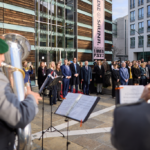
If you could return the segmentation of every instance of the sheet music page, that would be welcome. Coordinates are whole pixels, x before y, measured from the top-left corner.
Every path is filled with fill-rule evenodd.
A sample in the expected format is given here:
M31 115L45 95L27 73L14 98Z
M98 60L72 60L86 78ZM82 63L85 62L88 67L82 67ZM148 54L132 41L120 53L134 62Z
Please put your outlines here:
M141 97L142 94L144 89L144 86L119 86L123 88L120 89L120 104L126 104L138 102L140 97Z
M65 115L65 117L68 112L71 106L73 106L73 104L74 104L76 99L77 99L80 94L70 93L68 93L65 100L63 100L63 101L59 107L59 108L56 112L56 114Z
M68 116L69 117L73 119L75 119L81 121L81 120L84 121L84 120L92 107L95 102L97 98L98 97L92 96L82 95L80 99L76 104L72 110L70 112Z

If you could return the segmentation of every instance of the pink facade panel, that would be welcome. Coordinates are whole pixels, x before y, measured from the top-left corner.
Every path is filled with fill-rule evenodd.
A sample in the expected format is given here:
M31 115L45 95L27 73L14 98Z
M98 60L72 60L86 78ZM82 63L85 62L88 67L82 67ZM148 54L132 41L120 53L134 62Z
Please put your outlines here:
M104 50L105 42L104 44L105 38L105 33L104 35L105 25L105 20L104 16L105 18L104 7L104 0L93 0L93 59L104 59L105 57Z

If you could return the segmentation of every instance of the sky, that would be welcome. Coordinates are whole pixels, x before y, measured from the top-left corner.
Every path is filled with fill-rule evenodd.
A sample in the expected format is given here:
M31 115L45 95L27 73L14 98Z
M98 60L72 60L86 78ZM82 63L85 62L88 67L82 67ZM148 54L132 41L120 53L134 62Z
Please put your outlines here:
M128 14L128 0L112 0L113 4L112 2L113 12L113 20L115 20L117 18L125 16Z

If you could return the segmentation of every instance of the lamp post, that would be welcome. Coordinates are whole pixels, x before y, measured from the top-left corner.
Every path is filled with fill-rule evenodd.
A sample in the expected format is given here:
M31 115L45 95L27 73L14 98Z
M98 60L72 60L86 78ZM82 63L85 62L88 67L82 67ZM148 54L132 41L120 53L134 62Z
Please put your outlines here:
M134 29L131 29L131 31L134 31L138 33L140 37L142 37L140 33ZM144 38L143 40L143 60L144 58Z

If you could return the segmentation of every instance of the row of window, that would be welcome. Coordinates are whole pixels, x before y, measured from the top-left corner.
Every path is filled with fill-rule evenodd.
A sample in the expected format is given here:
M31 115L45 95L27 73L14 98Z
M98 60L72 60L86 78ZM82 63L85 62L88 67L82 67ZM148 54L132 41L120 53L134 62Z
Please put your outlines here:
M140 8L139 10L138 8L138 18L139 20L144 18L144 8ZM131 11L133 12L130 12L130 22L136 21L135 20L135 11ZM147 8L147 17L150 17L150 5L148 5Z
M144 39L144 37L143 36L139 36L138 39L138 45L139 49L141 47L143 47ZM135 37L131 37L133 38L130 38L130 48L135 48ZM150 35L147 35L147 47L150 47Z
M130 9L135 8L135 0L130 0ZM138 6L140 6L144 4L144 0L138 0ZM150 0L147 0L147 2L150 2Z

